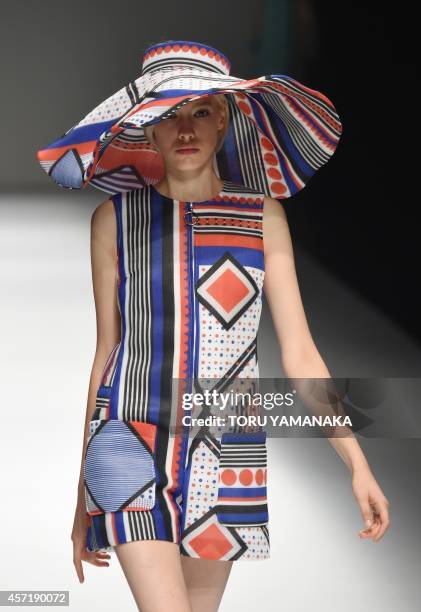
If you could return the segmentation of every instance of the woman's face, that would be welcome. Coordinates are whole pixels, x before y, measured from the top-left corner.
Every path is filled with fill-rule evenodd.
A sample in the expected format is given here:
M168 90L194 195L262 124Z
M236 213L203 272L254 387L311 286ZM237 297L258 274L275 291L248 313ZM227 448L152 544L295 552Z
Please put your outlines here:
M214 100L211 94L209 97L191 101L177 110L174 116L161 121L153 127L154 139L156 145L163 157L165 165L179 170L193 169L201 166L209 160L213 154L217 145L219 135L224 126L224 114L222 108Z

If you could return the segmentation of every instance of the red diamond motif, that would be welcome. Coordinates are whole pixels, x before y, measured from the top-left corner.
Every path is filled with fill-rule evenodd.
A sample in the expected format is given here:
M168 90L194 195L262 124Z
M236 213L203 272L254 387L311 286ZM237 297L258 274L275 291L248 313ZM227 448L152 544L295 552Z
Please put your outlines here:
M208 287L207 292L229 313L249 292L249 290L237 275L231 270L227 269ZM227 291L227 287L229 287L229 291Z
M225 329L230 329L255 300L259 294L259 289L254 279L244 266L229 252L225 252L198 280L195 285L197 298L220 322Z
M232 544L227 539L218 527L214 524L212 524L195 537L191 539L189 543L193 550L197 553L199 557L218 560L220 559L228 552L232 549Z

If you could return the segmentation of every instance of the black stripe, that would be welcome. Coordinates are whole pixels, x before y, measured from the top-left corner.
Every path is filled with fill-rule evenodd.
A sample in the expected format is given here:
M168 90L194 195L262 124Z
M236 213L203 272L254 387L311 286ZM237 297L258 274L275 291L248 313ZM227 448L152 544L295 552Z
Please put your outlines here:
M158 320L155 312L154 323L163 329L160 392L160 399L159 420L157 436L156 459L157 470L159 479L159 485L156 490L156 499L163 518L166 534L172 534L172 526L171 515L168 508L168 502L164 499L162 491L168 484L167 466L168 444L170 436L173 364L174 360L174 327L170 322L175 321L174 286L174 263L173 240L174 236L173 207L169 206L156 207L161 211L161 226L157 232L162 237L161 246L161 263L162 285L160 289L162 296L162 321ZM153 226L158 227L158 219L154 219L154 207L152 191L148 189L151 206ZM169 496L172 497L173 492L169 490ZM157 261L152 265L158 265Z
M129 97L132 104L134 105L136 101L131 88L130 86L131 84L129 83L126 87L126 92L128 96Z
M233 236L231 235L238 235L247 237L251 237L262 238L262 232L257 232L252 230L248 230L243 228L232 228L228 231L227 228L221 228L220 226L216 226L212 229L213 226L207 226L207 227L195 232L199 234L221 234Z
M198 217L202 217L204 218L211 217L227 219L243 220L258 221L262 221L262 214L259 210L253 215L236 211L231 213L226 211L221 211L215 208L214 210L210 205L210 210L203 210L202 212L199 210L195 210L194 215ZM234 205L231 201L230 206ZM195 226L195 232L196 230L198 226Z

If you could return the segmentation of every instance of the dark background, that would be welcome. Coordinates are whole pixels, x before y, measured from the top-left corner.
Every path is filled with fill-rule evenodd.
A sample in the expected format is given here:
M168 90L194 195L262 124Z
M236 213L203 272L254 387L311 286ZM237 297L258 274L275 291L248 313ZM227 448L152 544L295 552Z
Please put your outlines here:
M419 195L417 191L419 126L415 113L419 75L415 61L415 45L418 37L416 21L406 9L398 10L398 5L377 2L355 3L313 2L317 34L316 52L307 56L302 76L310 83L315 83L333 99L343 123L343 135L330 167L326 172L318 172L311 180L311 187L303 190L287 203L289 218L298 240L329 269L356 289L398 323L414 338L421 342L419 275L420 251L418 221Z
M418 172L417 70L415 65L416 21L405 9L399 12L379 2L341 2L298 0L291 2L283 0L212 2L212 12L207 4L162 2L151 7L129 0L122 0L118 3L81 1L29 3L16 0L3 12L2 43L4 49L3 92L3 159L0 171L0 189L57 192L58 187L46 177L35 157L36 150L53 141L101 101L139 74L143 51L148 45L171 38L202 41L224 51L232 62L232 74L246 78L272 73L289 74L325 94L334 102L343 124L343 135L334 156L309 182L305 189L288 200L284 200L294 242L381 311L413 339L421 343L419 275L419 226L416 220L419 199L416 187ZM76 201L77 195L61 194ZM100 203L102 194L93 189Z

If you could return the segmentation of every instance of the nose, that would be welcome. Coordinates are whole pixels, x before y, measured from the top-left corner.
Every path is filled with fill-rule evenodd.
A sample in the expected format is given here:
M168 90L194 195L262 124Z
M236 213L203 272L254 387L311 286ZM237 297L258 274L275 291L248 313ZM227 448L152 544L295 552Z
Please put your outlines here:
M178 136L180 140L189 140L194 137L194 131L193 126L191 121L188 117L184 118L180 116L178 126Z

